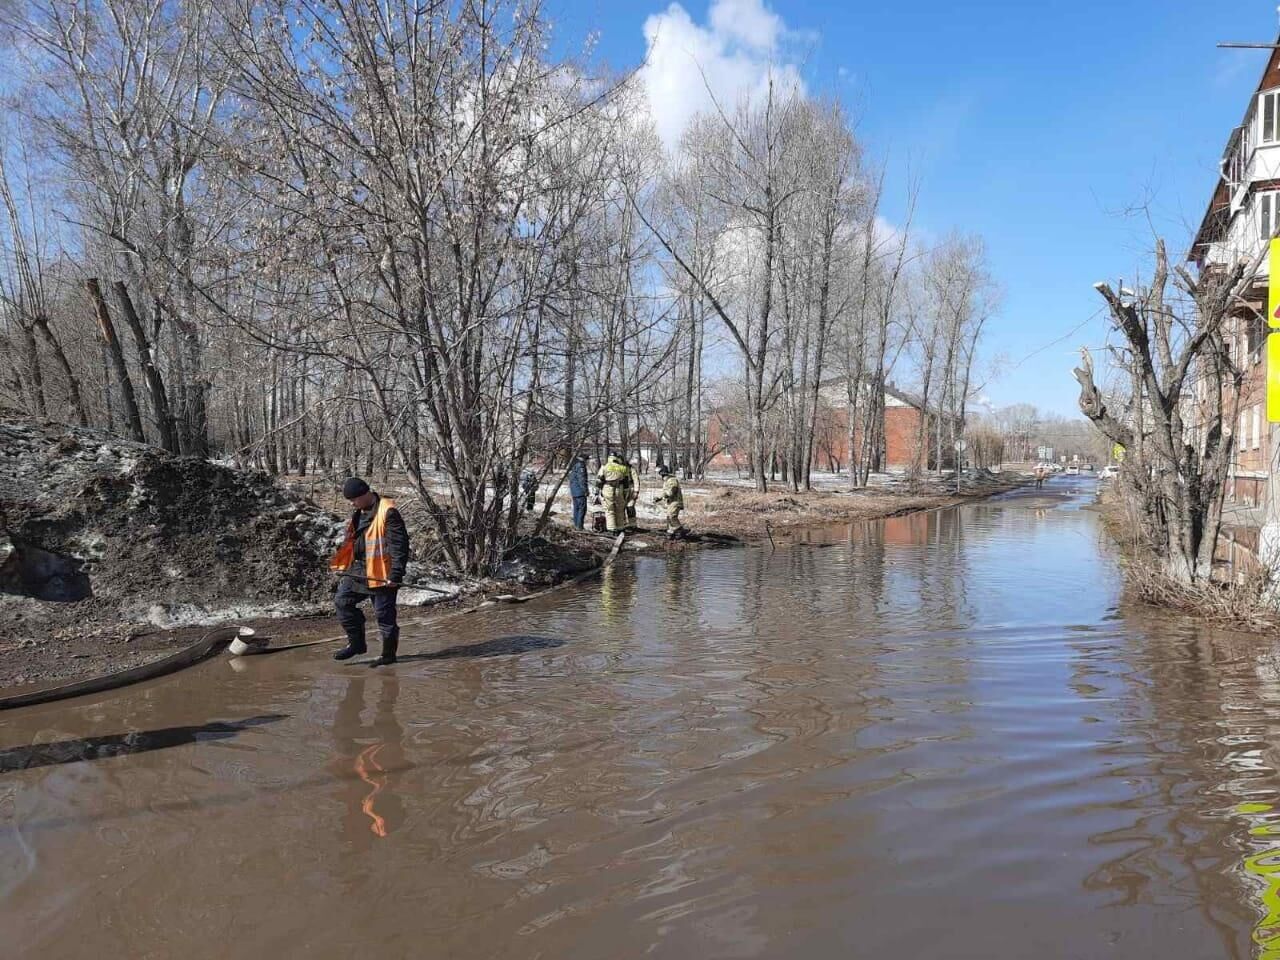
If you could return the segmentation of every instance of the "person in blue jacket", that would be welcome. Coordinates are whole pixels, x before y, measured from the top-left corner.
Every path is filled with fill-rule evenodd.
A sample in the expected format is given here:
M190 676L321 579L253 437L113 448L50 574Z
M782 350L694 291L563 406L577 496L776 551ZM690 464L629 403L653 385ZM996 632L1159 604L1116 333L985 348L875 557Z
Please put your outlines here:
M573 506L573 525L578 529L584 529L587 510L587 502L589 490L588 478L585 454L578 454L571 465L568 477L569 483L569 490Z

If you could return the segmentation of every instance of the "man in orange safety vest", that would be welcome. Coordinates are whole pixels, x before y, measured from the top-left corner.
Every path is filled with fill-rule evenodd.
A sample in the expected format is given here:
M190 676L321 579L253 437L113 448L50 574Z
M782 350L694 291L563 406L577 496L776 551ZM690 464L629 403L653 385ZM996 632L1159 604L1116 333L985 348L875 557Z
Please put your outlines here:
M395 597L404 577L410 553L409 538L404 522L393 501L372 491L364 480L352 477L344 482L343 495L353 507L342 544L330 562L330 569L341 574L335 600L336 615L347 636L347 645L333 656L335 660L342 661L366 652L365 616L358 606L370 599L380 631L382 652L374 667L396 663L399 633Z

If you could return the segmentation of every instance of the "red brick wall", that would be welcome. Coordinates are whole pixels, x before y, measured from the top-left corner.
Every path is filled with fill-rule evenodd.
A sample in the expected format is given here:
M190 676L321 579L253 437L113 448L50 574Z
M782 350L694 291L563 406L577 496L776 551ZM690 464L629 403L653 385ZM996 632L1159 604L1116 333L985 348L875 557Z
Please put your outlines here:
M921 414L915 407L888 407L885 412L885 424L887 465L890 470L905 470L916 464L923 464L925 458L917 448L917 439ZM817 465L825 469L827 465L826 451L830 450L846 469L849 462L848 425L847 410L837 409L830 412L829 427L816 444ZM862 441L862 433L860 428L855 431L855 443L859 445Z
M921 451L917 449L921 412L913 407L887 407L885 414L887 465L890 470L908 470L913 464L922 466L928 461L927 450ZM847 469L849 464L848 418L846 409L836 408L821 412L815 436L814 469L828 470L832 456L838 461L841 469ZM749 469L749 456L745 431L739 430L741 441L711 458L710 466L715 469ZM719 414L712 414L708 422L707 435L710 448L715 450L724 443L724 437L733 430L725 425ZM854 443L861 443L861 430L856 430Z
M918 437L921 421L921 412L913 407L890 407L885 410L885 427L887 462L890 469L894 470L914 467L923 468L928 462L927 449L921 451Z

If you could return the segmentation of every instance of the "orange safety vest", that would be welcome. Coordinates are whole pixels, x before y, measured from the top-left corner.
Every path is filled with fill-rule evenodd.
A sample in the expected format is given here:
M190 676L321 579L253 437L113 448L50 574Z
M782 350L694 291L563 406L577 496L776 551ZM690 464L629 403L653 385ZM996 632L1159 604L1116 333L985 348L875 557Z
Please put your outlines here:
M387 551L386 536L386 520L388 512L395 507L395 502L387 498L379 498L377 510L365 533L365 575L368 588L386 587L390 582L390 559ZM354 514L348 523L343 542L331 560L329 566L332 571L346 571L354 559L354 546L356 519Z

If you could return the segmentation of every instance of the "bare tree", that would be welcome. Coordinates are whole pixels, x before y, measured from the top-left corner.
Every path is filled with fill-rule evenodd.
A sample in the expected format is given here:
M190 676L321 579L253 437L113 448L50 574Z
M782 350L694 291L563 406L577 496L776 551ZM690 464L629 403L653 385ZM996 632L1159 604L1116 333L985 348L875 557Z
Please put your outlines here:
M60 338L53 328L48 287L39 225L33 216L23 216L9 176L2 148L0 148L0 201L6 212L7 232L0 231L0 268L7 277L0 275L0 303L21 332L31 399L36 410L43 416L47 412L45 379L34 334L38 331L60 371L69 404L78 424L87 425L88 420L79 376L72 366ZM29 201L32 192L28 181L26 193Z
M1080 385L1079 408L1109 440L1136 452L1126 459L1123 475L1141 504L1150 545L1167 575L1183 585L1209 579L1221 522L1222 499L1233 443L1227 406L1239 385L1240 373L1230 360L1223 336L1228 318L1246 301L1246 289L1258 267L1240 262L1226 270L1203 273L1198 279L1180 267L1171 278L1163 240L1156 241L1154 277L1133 296L1117 292L1104 282L1095 285L1107 305L1113 327L1122 336L1125 352L1119 361L1131 375L1137 389L1127 410L1112 410L1096 383L1092 358L1086 349L1075 375Z
M731 115L723 111L697 118L681 144L684 152L702 161L694 166L700 181L684 183L682 200L691 192L699 194L716 208L717 242L736 248L719 252L745 261L736 283L726 288L707 268L679 252L670 237L641 212L641 217L673 260L692 280L737 345L743 363L749 415L752 472L757 490L767 490L765 418L777 395L778 377L767 381L769 353L776 330L779 257L785 211L800 191L783 176L793 165L792 154L800 145L792 130L800 94L795 90L779 91L770 76L763 102L741 101Z
M908 272L916 256L911 246L910 232L919 188L913 184L908 193L906 221L895 231L886 231L878 216L883 190L883 169L872 187L867 214L857 240L851 311L845 324L844 361L850 488L865 487L871 472L883 468L885 449L885 391L899 356L906 345L909 323L903 323L904 295L910 291Z
M197 250L207 247L214 221L203 215L215 194L202 169L219 116L226 74L215 61L214 29L219 22L214 4L195 0L178 4L163 0L27 0L11 22L33 53L30 72L37 125L68 174L81 225L96 235L112 272L122 271L136 288L146 289L157 329L167 318L173 339L171 357L180 397L178 424L184 451L203 455L209 448L205 341L196 291Z

